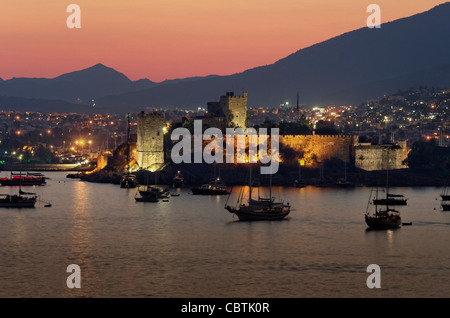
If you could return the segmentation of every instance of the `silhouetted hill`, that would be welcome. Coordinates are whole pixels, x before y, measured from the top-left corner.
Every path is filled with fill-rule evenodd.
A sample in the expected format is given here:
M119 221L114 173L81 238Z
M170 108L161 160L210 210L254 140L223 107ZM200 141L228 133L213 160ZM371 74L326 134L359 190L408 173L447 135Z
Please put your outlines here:
M38 78L15 78L8 80L0 81L0 96L13 96L29 98L58 99L80 103L91 103L91 100L97 96L101 96L139 90L151 87L156 84L147 79L132 81L123 74L111 68L105 66L99 63L89 68L61 75L52 79Z

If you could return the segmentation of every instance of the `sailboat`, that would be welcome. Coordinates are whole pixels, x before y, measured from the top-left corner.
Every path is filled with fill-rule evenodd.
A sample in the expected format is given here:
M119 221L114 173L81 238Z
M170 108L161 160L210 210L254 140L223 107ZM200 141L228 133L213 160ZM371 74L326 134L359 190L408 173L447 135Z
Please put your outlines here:
M159 199L161 196L160 190L153 187L156 187L156 179L155 182L155 186L149 185L148 174L148 170L147 173L147 185L145 186L139 186L136 192L135 197L135 201L138 202L159 202Z
M270 175L269 198L262 198L258 196L257 200L252 198L252 191L251 164L250 167L249 190L248 204L242 204L243 196L243 192L241 187L241 192L237 201L236 206L227 205L228 201L225 205L225 209L231 213L236 215L240 221L269 220L280 220L285 218L290 212L291 208L288 202L286 205L282 202L275 202L275 200L272 196L272 175Z
M34 208L37 201L37 196L35 193L25 192L21 190L21 185L19 182L19 194L17 195L4 194L0 194L0 207L15 208Z
M440 196L441 196L441 207L442 211L450 211L450 198L449 187L447 186L445 186Z
M389 204L382 204L382 205L374 203L374 211L371 215L369 212L369 206L371 205L370 198L368 203L365 215L365 221L369 228L376 229L388 229L397 228L401 226L401 218L399 210L394 209L389 207ZM377 196L372 202L377 202Z
M386 196L383 198L378 198L374 199L373 203L377 205L407 205L407 198L404 197L404 195L398 194L393 194L389 193L389 179L388 170L386 170L386 186L385 190Z

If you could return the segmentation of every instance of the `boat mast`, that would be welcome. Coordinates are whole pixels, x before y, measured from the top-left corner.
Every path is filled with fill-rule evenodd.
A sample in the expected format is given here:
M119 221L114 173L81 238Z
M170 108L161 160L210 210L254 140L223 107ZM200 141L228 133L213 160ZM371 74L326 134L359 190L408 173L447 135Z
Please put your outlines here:
M252 187L252 169L250 161L249 163L249 171L250 169L249 176L249 204L251 203L251 199Z
M126 164L127 172L128 174L130 171L129 163L130 161L130 141L129 137L130 133L129 113L127 115L127 160Z
M270 174L269 189L269 199L270 201L268 202L272 203L272 170Z
M386 196L388 199L389 189L389 184L388 179L389 181L388 173L389 169L387 169L386 172Z

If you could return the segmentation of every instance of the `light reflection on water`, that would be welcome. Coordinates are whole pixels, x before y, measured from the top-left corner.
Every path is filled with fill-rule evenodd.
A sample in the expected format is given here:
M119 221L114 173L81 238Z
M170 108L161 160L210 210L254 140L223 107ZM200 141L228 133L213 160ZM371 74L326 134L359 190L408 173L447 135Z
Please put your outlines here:
M441 193L439 188L402 188L396 190L410 198L408 206L400 208L404 222L412 222L413 225L387 231L366 231L364 215L370 192L369 188L341 189L307 187L300 189L274 187L273 194L292 204L293 210L287 220L271 222L240 222L224 209L225 201L232 205L236 199L235 191L231 196L193 196L188 189L171 189L181 195L170 198L169 202L148 203L134 202L135 189L122 189L117 185L87 183L65 177L65 172L45 173L51 178L46 186L34 188L43 201L52 201L52 208L45 208L42 202L34 209L0 209L0 276L2 297L293 297L449 297L450 259L449 247L450 214L434 210L440 203L434 199ZM366 269L369 264L379 264L382 272L382 288L376 292L366 287ZM81 289L68 289L65 284L67 276L66 269L69 264L78 264L81 268ZM265 187L256 189L266 198ZM3 192L18 190L6 186Z

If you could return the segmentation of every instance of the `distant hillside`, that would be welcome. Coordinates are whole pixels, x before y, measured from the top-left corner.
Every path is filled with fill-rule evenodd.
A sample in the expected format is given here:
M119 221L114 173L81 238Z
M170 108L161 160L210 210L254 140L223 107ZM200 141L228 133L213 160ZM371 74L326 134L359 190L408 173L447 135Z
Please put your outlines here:
M38 99L32 98L26 98L10 96L0 96L0 111L6 111L10 110L19 111L31 111L47 113L51 112L68 113L93 113L98 110L90 106L82 104L76 104L72 103L62 100Z
M86 69L65 74L51 79L39 78L16 78L0 81L0 96L13 96L29 98L58 99L74 102L90 103L94 97L140 90L151 87L156 84L147 79L132 81L123 74L101 64L97 64Z

